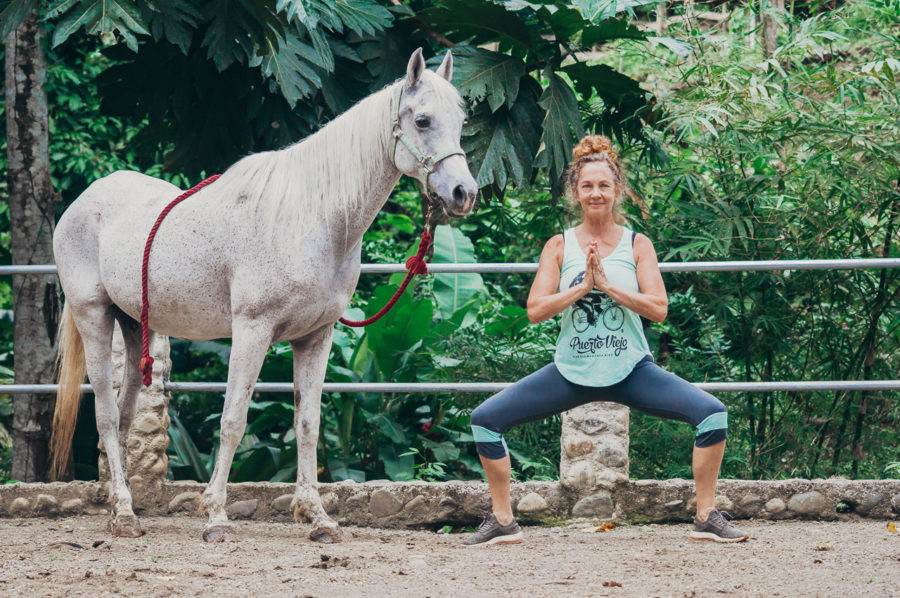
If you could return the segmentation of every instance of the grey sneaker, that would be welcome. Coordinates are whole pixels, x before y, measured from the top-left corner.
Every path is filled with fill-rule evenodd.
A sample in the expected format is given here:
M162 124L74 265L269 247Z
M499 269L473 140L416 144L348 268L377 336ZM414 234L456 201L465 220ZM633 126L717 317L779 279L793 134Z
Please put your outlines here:
M512 544L521 542L523 539L523 535L519 526L515 520L505 526L500 524L492 512L485 517L477 532L463 539L462 544L467 546L503 544Z
M706 521L702 522L695 518L693 531L690 536L690 540L711 541L726 543L732 543L745 541L749 538L749 534L737 529L727 521L732 518L728 513L717 510L713 510L709 515Z

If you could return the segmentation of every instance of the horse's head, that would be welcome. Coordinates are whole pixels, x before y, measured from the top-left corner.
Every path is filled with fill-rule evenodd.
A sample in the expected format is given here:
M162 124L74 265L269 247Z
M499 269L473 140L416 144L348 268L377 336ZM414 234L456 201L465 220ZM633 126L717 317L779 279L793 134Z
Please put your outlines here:
M395 91L393 106L395 110L394 120L392 156L395 166L403 173L418 179L427 191L437 198L448 215L459 217L468 214L473 208L478 187L468 167L464 153L459 145L464 118L461 96L450 83L453 67L452 54L448 51L436 72L427 71L421 49L417 49L410 58L406 76Z

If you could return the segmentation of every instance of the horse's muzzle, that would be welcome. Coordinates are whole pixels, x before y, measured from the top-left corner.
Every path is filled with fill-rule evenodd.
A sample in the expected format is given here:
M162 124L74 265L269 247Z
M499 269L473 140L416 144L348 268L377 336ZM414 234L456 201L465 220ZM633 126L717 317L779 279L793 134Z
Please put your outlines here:
M449 215L455 217L461 217L470 213L473 209L477 192L477 188L468 188L461 184L454 187L450 201L445 203L446 210Z

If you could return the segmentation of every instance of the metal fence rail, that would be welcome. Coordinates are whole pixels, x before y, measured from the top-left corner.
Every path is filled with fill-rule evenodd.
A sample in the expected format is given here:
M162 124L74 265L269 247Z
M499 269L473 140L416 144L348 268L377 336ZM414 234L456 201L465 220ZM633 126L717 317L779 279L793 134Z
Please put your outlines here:
M661 272L683 272L716 271L729 272L746 271L811 270L846 269L867 269L900 268L900 258L861 258L856 259L788 260L700 262L667 262L659 264ZM527 273L536 272L538 263L428 263L428 273ZM55 265L24 265L0 266L0 275L27 274L53 274L57 272ZM361 264L361 274L389 274L406 272L404 264Z
M724 272L755 271L900 268L900 258L788 260L701 262L669 262L660 264L661 272L684 272L717 271ZM900 380L877 380L873 381L794 381L772 382L717 382L695 383L697 387L710 392L823 391L863 391L900 390ZM499 392L513 383L324 383L323 392L418 392L428 393L451 392ZM429 273L531 273L537 270L538 263L433 263L428 265ZM166 382L165 389L171 391L194 392L225 392L225 382ZM30 275L55 274L57 270L55 264L0 266L0 275ZM59 386L54 384L14 384L0 386L0 394L55 393ZM406 272L404 264L363 264L360 272L366 274L383 274ZM255 392L293 392L292 383L257 383ZM86 384L81 386L84 392L92 392L90 385Z
M711 392L746 392L791 391L800 392L834 390L877 391L900 390L900 380L871 380L867 381L795 381L773 382L717 382L695 383L696 387ZM514 384L509 382L475 383L327 383L323 384L323 392L367 392L442 393L453 392L464 393L487 392L498 392ZM196 392L226 392L226 382L167 382L164 386L167 391ZM11 385L0 385L0 394L55 393L59 386L55 384L15 384ZM293 392L293 383L256 383L255 393ZM80 386L84 392L93 392L90 384L84 384Z

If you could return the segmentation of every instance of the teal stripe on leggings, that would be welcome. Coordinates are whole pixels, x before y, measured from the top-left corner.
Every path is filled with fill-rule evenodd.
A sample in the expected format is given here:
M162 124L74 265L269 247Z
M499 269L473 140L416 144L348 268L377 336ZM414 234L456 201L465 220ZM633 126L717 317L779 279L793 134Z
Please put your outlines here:
M508 452L507 444L501 434L476 425L471 425L471 427L475 443L487 443L500 442L502 445L505 452Z
M727 421L727 412L716 412L704 419L697 427L697 435L714 430L723 429L727 429L728 426Z

